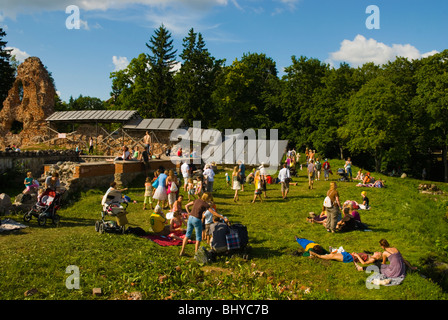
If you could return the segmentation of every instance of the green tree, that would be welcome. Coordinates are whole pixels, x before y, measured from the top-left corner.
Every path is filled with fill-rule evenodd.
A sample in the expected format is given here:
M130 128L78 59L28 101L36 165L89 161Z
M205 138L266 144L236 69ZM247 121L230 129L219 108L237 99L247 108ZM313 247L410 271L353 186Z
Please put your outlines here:
M111 94L112 98L108 103L108 108L112 109L133 110L137 110L143 117L155 114L155 108L150 104L149 99L150 92L149 87L149 63L147 55L145 53L141 53L138 57L131 60L129 64L125 69L113 72L112 72L110 76L112 80L112 90Z
M218 115L213 105L212 94L216 86L216 78L222 67L224 61L214 59L206 48L201 33L195 33L193 28L191 28L187 37L184 38L183 43L184 48L180 56L183 60L182 66L175 76L176 86L176 115L184 119L191 126L194 120L202 120L204 126L210 127L216 122Z
M277 108L277 102L275 98L279 90L279 81L275 62L264 54L248 53L250 54L244 54L241 60L236 59L231 66L225 67L219 78L219 84L213 95L214 100L218 109L219 119L216 126L220 129L230 128L234 129L238 128L244 130L248 129L271 128L281 117Z
M79 95L79 97L75 99L71 96L68 103L66 105L66 109L67 111L86 110L104 110L105 106L102 100L98 98L94 97L85 96Z
M283 110L283 123L279 126L281 129L281 137L288 140L297 148L301 148L306 146L313 147L314 143L311 134L316 128L315 124L310 120L315 110L313 102L313 98L315 91L324 86L323 80L327 73L329 66L316 59L312 59L302 56L298 59L292 55L292 65L285 68L285 74L282 79L281 103Z
M3 101L7 98L9 90L14 82L15 78L15 70L11 63L11 50L4 49L7 43L7 41L2 40L6 35L5 31L0 27L0 110L3 106Z
M428 131L427 133L430 138L428 146L441 149L444 166L444 181L448 183L448 163L447 159L448 139L448 49L440 53L424 59L420 67L416 72L417 86L416 92L417 94L413 103L416 108L420 108L425 114Z
M155 32L146 45L150 50L150 54L148 54L149 73L148 78L148 97L147 95L148 107L141 115L144 117L155 117L168 118L174 116L175 101L174 100L175 94L174 67L177 63L175 60L177 50L174 50L171 34L162 24Z
M347 113L348 115L347 104L348 100L355 90L355 84L353 78L354 69L347 64L343 63L337 69L333 68L327 70L325 75L322 79L323 86L316 89L313 96L313 111L310 116L310 121L314 128L310 135L310 139L314 147L319 153L328 157L337 157L344 158L343 152L347 142L339 136L337 132L338 128L344 126L347 121Z
M339 130L339 134L348 141L347 144L350 151L355 154L365 153L371 156L375 162L375 171L380 172L382 168L382 162L385 158L389 163L391 159L397 162L405 160L408 155L407 144L408 136L405 99L395 84L390 80L383 76L378 76L368 82L356 93L348 100L348 120L346 125Z

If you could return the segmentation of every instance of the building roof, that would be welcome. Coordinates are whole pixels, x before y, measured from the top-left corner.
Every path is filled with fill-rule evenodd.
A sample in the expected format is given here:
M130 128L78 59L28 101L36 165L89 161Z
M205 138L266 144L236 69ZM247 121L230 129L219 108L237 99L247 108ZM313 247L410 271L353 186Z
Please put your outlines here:
M150 130L148 131L157 130L172 131L177 129L181 127L185 127L185 123L183 119L174 119L156 118L151 119L134 119L127 122L123 127L124 129L131 130Z
M141 118L137 111L133 110L85 110L81 111L61 111L55 112L46 119L46 121L51 122L74 122L78 123L83 122L96 122L105 123L122 122L126 122L133 119L141 119Z

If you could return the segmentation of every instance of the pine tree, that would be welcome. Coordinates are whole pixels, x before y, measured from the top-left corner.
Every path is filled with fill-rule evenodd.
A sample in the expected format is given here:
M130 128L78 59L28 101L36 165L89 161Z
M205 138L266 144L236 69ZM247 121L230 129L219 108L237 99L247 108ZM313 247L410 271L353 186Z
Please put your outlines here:
M195 33L193 28L191 28L187 37L184 38L183 43L184 48L180 56L184 60L182 66L175 77L176 83L176 111L178 116L184 118L191 126L194 120L202 120L204 126L209 127L217 120L218 115L216 111L213 107L212 94L216 86L215 81L217 73L221 70L223 60L217 60L211 56L205 46L201 33Z
M10 61L11 59L11 50L5 49L7 42L2 39L7 35L0 26L0 109L2 108L3 102L6 98L15 78L14 76L15 70Z
M148 83L149 92L148 101L149 108L144 116L167 118L174 116L174 107L175 85L173 75L175 74L173 69L176 63L175 59L177 50L174 50L171 34L162 24L155 32L146 45L152 53L148 55L149 72Z

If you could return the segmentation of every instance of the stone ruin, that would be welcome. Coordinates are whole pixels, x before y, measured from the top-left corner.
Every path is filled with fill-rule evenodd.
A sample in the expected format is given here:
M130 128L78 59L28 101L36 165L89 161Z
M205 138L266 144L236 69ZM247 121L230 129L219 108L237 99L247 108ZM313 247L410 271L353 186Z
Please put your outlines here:
M418 189L420 193L431 194L435 195L439 194L440 195L445 193L436 186L438 185L432 184L420 184L418 187Z
M52 114L54 110L56 91L52 80L47 70L38 57L29 57L23 63L18 66L17 75L12 87L9 91L7 97L3 103L3 107L0 111L0 146L4 149L5 146L14 144L21 146L29 144L35 144L47 134L45 119ZM16 129L14 134L10 129Z
M37 201L37 193L25 194L21 193L15 196L13 204L11 201L11 198L6 194L2 193L0 196L0 215L7 215L11 213L21 213L28 212L33 206ZM72 178L75 172L75 166L79 163L75 162L68 161L66 162L59 162L50 166L49 172L57 171L60 175L60 179L61 187L66 190L66 196L70 191L72 182L76 182L76 179ZM40 177L36 179L41 187L44 184L45 180L48 175L44 173Z

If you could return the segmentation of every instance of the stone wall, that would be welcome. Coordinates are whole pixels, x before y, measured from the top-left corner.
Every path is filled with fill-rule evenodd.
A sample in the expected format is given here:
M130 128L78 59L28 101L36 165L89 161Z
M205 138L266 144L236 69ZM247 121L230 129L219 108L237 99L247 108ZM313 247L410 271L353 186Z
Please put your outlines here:
M79 161L79 156L75 151L69 150L58 151L50 150L44 151L31 151L9 152L0 151L0 174L9 171L14 171L24 173L31 171L36 178L44 172L44 164L49 164L68 161Z

